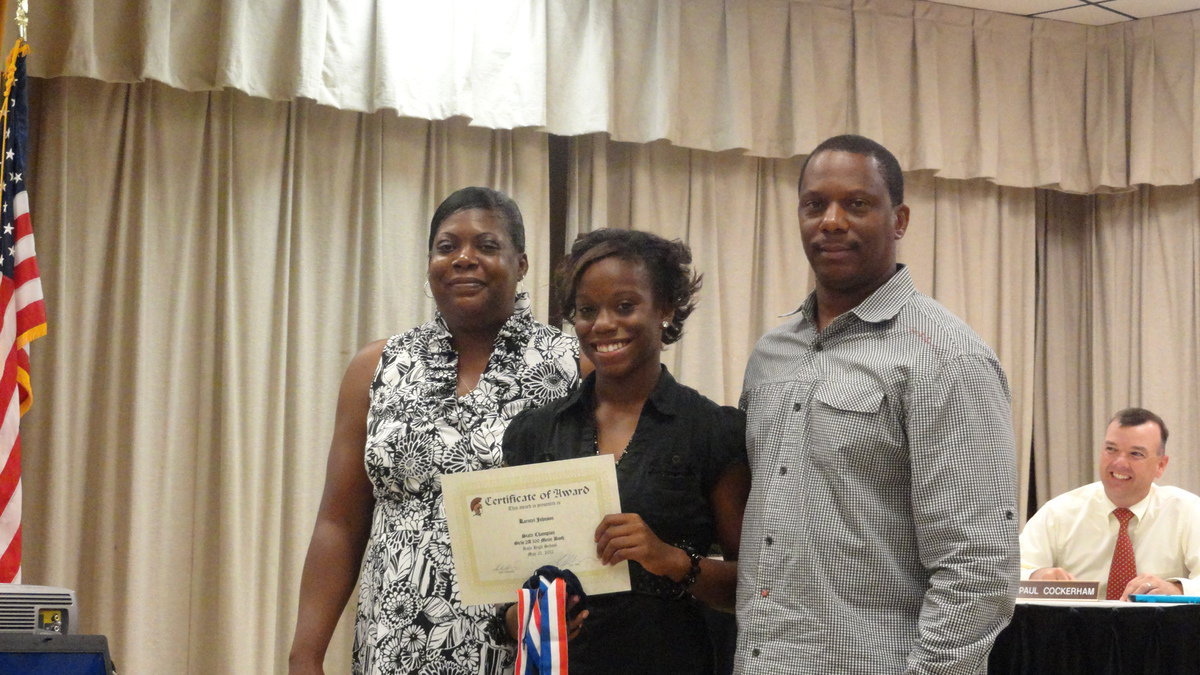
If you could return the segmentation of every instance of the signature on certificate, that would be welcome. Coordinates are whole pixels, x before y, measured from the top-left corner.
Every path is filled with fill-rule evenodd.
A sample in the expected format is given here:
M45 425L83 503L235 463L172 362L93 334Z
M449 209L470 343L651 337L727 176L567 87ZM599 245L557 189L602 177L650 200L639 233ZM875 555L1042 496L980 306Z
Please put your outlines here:
M493 570L494 573L504 575L510 575L515 573L516 569L512 565L500 563L502 564L496 564Z
M561 569L565 569L584 561L576 554L563 554L556 559L553 565Z

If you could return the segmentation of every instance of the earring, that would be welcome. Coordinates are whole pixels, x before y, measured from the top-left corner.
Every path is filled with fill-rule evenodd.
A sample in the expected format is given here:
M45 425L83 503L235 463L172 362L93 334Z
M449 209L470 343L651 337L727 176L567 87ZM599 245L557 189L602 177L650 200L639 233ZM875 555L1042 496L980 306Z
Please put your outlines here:
M432 299L433 297L431 287L427 279L423 285L423 292L426 298Z
M665 320L661 322L661 326L664 330L668 328L669 326L669 322Z

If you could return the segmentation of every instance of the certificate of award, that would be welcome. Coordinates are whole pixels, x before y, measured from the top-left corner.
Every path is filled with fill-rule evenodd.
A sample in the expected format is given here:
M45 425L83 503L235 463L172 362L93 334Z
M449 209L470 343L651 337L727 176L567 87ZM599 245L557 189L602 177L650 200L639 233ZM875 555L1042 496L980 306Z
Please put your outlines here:
M605 515L621 511L614 463L611 454L442 476L443 497L462 604L515 602L517 589L544 564L572 570L589 595L631 590L627 561L607 566L599 561L594 540L595 529Z

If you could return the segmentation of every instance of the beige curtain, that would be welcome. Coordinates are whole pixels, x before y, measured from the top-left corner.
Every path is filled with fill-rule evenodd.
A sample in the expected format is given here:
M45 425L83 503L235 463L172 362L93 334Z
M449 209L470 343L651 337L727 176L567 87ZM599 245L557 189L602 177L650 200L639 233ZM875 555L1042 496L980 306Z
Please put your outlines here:
M172 672L267 672L282 666L293 624L298 575L323 479L324 455L338 376L358 343L410 327L431 311L419 290L428 216L437 198L459 184L482 182L508 188L523 202L531 228L533 279L545 279L545 139L539 134L498 132L331 110L318 105L273 103L236 94L190 94L155 84L124 86L65 78L39 83L34 210L54 333L34 355L38 402L26 420L27 582L68 585L79 589L85 629L109 634L119 662L134 673L169 665ZM702 304L667 361L680 378L717 400L736 403L745 361L758 336L796 306L812 286L794 223L799 160L768 160L655 145L622 144L593 136L572 141L572 230L608 225L639 227L691 242L706 280ZM923 288L973 324L999 352L1012 381L1018 438L1029 438L1026 349L1032 289L1032 191L909 173L908 199L915 214L901 253ZM344 672L349 641L345 623L330 651L329 672ZM172 618L170 632L147 635L142 609ZM546 288L534 285L542 305Z
M1198 56L1194 47L1199 12L1102 27L1085 26L911 0L452 0L441 2L278 0L223 0L199 4L165 0L131 0L98 7L90 0L33 3L31 10L32 74L43 77L70 75L117 82L154 80L188 90L237 89L255 96L283 100L304 97L344 110L395 110L399 115L433 120L461 116L488 128L532 127L567 136L606 131L614 140L644 143L664 139L677 146L714 151L740 149L756 156L786 158L807 152L824 137L850 130L876 138L894 150L906 168L935 170L941 178L989 178L1002 185L1087 191L1139 182L1180 184L1200 178L1200 131L1194 118Z
M691 242L707 284L684 339L666 358L680 378L720 402L736 402L746 358L758 336L798 304L813 284L794 227L798 157L828 135L856 130L886 143L907 167L913 224L900 249L921 288L968 321L998 352L1011 382L1021 466L1036 461L1039 501L1092 479L1094 450L1108 414L1136 402L1162 412L1173 431L1167 481L1200 492L1200 462L1190 456L1196 441L1200 189L1197 12L1104 27L1086 27L907 0L455 0L447 2L276 0L61 2L32 2L30 68L36 81L29 187L52 332L33 346L34 407L24 421L25 581L78 588L84 631L108 634L123 672L261 673L282 670L293 626L299 572L319 498L338 378L358 344L414 326L432 311L420 290L428 217L439 199L457 186L482 182L511 192L524 207L530 231L531 279L546 279L549 260L546 131L573 135L568 236L604 225L645 229ZM1039 185L1088 192L1133 184L1183 185L1101 197L1032 191ZM348 670L349 633L345 622L330 649L329 673ZM534 282L535 308L544 317L546 287Z
M693 250L695 268L705 275L699 308L686 324L684 340L669 348L664 360L681 380L719 402L736 405L741 389L743 369L758 337L798 306L814 285L796 227L797 182L802 161L754 159L735 154L684 150L662 143L643 145L610 142L599 136L573 138L570 183L570 228L568 236L602 227L636 228L687 241ZM1012 390L1020 466L1027 466L1032 432L1036 282L1036 215L1033 189L1000 188L986 181L950 181L935 178L925 171L906 174L906 200L912 208L912 224L901 246L901 260L909 264L919 289L938 299L974 327L997 352L1007 372Z
M1129 184L1188 185L1200 178L1200 84L1200 11L1131 22L1124 32L1129 68L1129 130L1131 142L1129 152Z
M1144 187L1127 194L1084 197L1047 193L1041 197L1046 227L1042 249L1044 257L1038 344L1039 401L1035 418L1039 501L1095 479L1095 461L1107 421L1116 410L1130 406L1144 406L1162 415L1171 433L1167 452L1172 458L1161 482L1200 493L1200 462L1195 452L1200 436L1200 392L1197 378L1200 368L1200 234L1200 184L1174 187Z
M283 669L293 629L300 571L320 496L338 383L348 361L362 343L410 328L432 315L423 294L428 219L440 198L468 183L492 185L514 194L527 215L533 279L545 279L548 259L546 139L541 133L473 130L461 122L425 122L334 110L307 102L275 103L235 93L187 93L158 84L116 85L63 77L37 82L32 207L51 332L33 351L34 406L24 420L25 581L78 589L82 632L106 633L122 673L269 673ZM330 651L330 673L349 669L349 634L346 622ZM530 286L544 316L546 287Z
M905 175L908 183L906 199L912 207L911 224L901 246L901 260L911 265L917 286L962 318L995 350L1005 370L1011 389L1020 497L1027 493L1035 395L1033 388L1038 274L1036 252L1037 243L1035 190L999 187L985 180L957 181L934 179L924 172ZM1025 515L1024 499L1018 499L1021 512Z
M609 142L597 135L573 139L568 244L580 233L603 227L635 228L686 241L693 248L694 268L705 275L698 308L685 326L685 338L669 348L663 359L681 380L722 404L737 405L746 360L757 338L800 302L809 283L806 265L793 264L801 249L797 231L788 225L795 213L795 182L800 166L799 160L762 160L731 153L691 151L662 143L643 145Z

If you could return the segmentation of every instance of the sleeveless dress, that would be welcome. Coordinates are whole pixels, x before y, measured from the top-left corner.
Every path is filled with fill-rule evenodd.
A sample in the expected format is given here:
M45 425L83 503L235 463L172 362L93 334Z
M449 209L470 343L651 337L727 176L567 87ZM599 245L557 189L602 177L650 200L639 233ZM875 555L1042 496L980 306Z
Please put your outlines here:
M489 362L475 389L463 397L456 396L457 356L441 314L425 324L388 340L375 373L368 416L365 464L376 503L361 574L352 666L355 673L416 673L422 675L493 674L510 669L514 651L495 607L460 605L443 504L440 478L443 474L486 469L502 465L501 441L507 424L517 413L566 395L577 383L577 340L532 320L527 293L521 293L515 311L498 334Z

